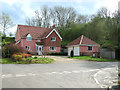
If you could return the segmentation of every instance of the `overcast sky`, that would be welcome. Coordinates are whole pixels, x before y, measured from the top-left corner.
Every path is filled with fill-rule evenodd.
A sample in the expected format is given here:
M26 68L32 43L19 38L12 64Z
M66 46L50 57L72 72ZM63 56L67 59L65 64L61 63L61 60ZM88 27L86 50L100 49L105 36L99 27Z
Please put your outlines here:
M98 9L100 9L102 7L106 7L111 13L118 9L118 1L120 1L120 0L0 0L0 12L4 12L8 14L9 14L10 17L16 26L13 26L15 27L9 29L8 31L14 33L16 31L18 23L19 24L24 25L25 23L26 16L27 17L32 17L34 15L34 11L45 5L49 7L53 7L58 5L61 6L59 5L66 7L71 7L75 8L75 9L77 12L78 13L86 15L91 15L96 13Z

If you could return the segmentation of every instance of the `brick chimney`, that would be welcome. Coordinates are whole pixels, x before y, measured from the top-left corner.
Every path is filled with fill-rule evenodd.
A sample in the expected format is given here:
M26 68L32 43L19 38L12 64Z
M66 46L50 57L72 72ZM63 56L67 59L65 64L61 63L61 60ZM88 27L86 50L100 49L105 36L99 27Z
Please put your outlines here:
M55 27L55 25L53 25L53 30Z

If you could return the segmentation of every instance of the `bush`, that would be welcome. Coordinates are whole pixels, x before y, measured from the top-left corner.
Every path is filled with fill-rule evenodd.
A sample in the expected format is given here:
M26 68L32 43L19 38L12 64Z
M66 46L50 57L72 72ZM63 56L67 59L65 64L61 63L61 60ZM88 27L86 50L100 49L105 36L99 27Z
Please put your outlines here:
M15 61L22 61L22 55L15 55L15 53L12 57L12 60Z
M13 54L18 53L22 52L20 53L26 52L23 48L18 46L11 43L9 44L8 44L2 47L2 54L4 58L10 58Z
M30 54L22 53L15 53L17 54L14 54L11 56L20 55L23 57L21 58L27 58L32 56Z
M65 55L66 57L67 53L59 52L52 52L47 54L48 55L63 55L64 56Z
M30 54L22 53L15 53L17 54L13 54L12 57L13 61L24 61L24 58L28 58L32 56Z
M120 73L118 73L119 78L120 77Z
M34 59L37 59L39 57L34 57Z
M6 42L4 38L2 41L2 46L4 46L10 42Z

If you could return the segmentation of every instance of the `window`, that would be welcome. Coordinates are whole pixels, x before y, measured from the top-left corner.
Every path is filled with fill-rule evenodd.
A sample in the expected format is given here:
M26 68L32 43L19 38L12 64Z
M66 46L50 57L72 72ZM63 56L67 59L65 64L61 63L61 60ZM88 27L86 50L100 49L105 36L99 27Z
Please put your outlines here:
M57 38L53 37L52 36L51 41L56 41L56 39Z
M50 51L56 51L56 47L50 47Z
M37 40L37 42L40 42L40 40Z
M92 51L92 46L88 46L88 51Z
M32 38L30 34L28 34L27 37L27 41L31 41Z
M30 46L27 46L25 47L28 52L30 50Z
M27 37L27 41L31 41L31 37Z

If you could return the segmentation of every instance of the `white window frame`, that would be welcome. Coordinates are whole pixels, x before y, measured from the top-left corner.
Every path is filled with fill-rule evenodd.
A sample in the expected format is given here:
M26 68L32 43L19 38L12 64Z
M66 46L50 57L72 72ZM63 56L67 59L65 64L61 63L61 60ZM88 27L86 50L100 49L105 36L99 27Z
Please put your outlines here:
M40 42L40 40L37 40L37 42Z
M56 47L50 47L50 51L56 51ZM51 49L54 48L54 50Z
M29 34L28 34L26 39L27 41L31 41L32 40L32 36Z
M88 51L92 51L93 49L93 47L92 46L88 46ZM92 50L89 50L89 47L92 47Z
M51 41L56 41L56 37L51 37ZM54 39L53 38L54 38ZM53 39L53 40L52 40Z
M26 50L29 51L30 51L30 46L25 46Z

